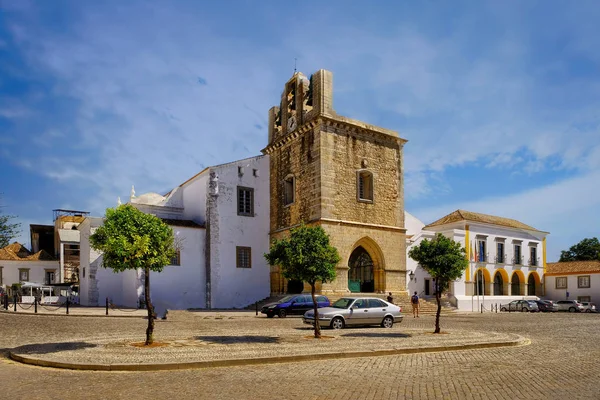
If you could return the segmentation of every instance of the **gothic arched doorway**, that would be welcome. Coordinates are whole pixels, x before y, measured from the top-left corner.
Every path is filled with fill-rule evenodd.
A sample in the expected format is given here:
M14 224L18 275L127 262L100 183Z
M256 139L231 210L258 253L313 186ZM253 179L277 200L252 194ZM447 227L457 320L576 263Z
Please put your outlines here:
M500 272L495 273L494 282L494 295L503 295L504 293L503 280L502 276Z
M521 294L520 281L519 275L517 273L513 273L511 280L511 295L519 295Z
M374 269L374 264L372 259L368 252L361 246L358 246L352 253L349 259L348 284L348 289L352 292L375 292Z
M536 294L536 282L535 278L533 274L530 274L528 280L528 282L527 295L531 296L535 296Z

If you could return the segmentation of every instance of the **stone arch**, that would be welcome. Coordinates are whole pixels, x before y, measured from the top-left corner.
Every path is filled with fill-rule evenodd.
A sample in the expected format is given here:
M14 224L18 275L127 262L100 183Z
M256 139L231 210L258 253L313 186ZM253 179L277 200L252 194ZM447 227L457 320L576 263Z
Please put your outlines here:
M485 268L481 267L475 271L474 280L475 289L474 291L475 295L479 294L480 295L491 295L490 291L490 287L491 279L490 272Z
M508 295L508 288L509 278L507 272L502 268L497 270L494 274L494 279L493 283L494 289L494 295Z
M518 270L512 272L510 283L511 285L511 290L510 295L524 295L526 286L525 287L526 282L525 277L522 271Z
M383 292L385 289L385 262L383 254L378 244L370 237L363 237L354 244L351 251L349 253L348 259L346 264L349 268L348 275L348 284L350 284L352 266L350 265L353 255L356 255L356 252L362 249L367 253L372 262L373 282L373 292Z
M532 296L540 296L541 294L541 280L537 272L533 271L529 273L527 280L527 295Z

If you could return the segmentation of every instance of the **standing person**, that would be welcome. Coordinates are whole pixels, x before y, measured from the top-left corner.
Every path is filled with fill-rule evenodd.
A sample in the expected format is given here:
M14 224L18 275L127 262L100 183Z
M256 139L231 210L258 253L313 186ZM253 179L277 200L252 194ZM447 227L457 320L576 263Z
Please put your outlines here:
M393 304L393 299L392 292L389 292L389 295L387 297L387 301L392 304Z
M413 313L413 318L419 318L419 298L416 291L415 291L413 296L411 297L411 301Z

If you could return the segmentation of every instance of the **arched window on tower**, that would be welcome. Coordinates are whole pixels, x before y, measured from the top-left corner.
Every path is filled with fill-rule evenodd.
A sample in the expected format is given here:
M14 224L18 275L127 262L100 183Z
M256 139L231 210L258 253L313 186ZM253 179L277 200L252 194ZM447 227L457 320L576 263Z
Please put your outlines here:
M373 189L373 174L369 171L363 170L357 172L357 193L358 201L372 202L374 190Z

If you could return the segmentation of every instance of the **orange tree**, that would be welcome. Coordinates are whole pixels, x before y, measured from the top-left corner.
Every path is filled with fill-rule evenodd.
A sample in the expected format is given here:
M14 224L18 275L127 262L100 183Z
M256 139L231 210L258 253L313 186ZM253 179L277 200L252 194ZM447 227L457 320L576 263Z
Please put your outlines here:
M318 304L315 297L315 286L318 281L325 283L330 282L336 278L336 265L340 259L337 249L329 244L329 237L322 227L318 226L312 227L302 225L291 230L290 237L274 241L268 253L264 255L270 265L279 265L285 278L306 282L310 285L314 309L314 338L320 338L320 328L318 318Z
M115 272L140 269L144 271L145 302L148 312L148 324L146 332L146 345L153 344L154 316L154 310L150 297L150 271L161 272L171 261L175 254L174 234L172 229L158 217L143 212L130 205L121 205L114 209L107 209L103 225L98 228L90 237L91 246L95 249L103 252L103 267L111 269Z
M435 293L437 304L437 308L434 333L440 333L440 327L439 323L441 311L441 294L449 288L449 283L461 277L469 262L466 257L466 250L462 248L460 243L448 238L442 234L438 233L432 240L424 239L420 244L409 251L409 257L416 261L431 277L435 279Z

